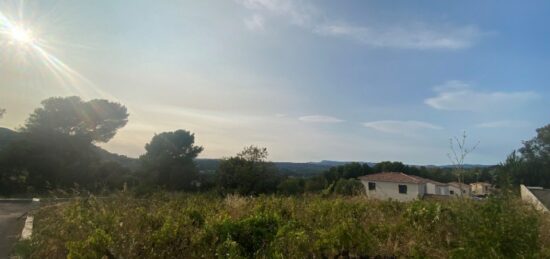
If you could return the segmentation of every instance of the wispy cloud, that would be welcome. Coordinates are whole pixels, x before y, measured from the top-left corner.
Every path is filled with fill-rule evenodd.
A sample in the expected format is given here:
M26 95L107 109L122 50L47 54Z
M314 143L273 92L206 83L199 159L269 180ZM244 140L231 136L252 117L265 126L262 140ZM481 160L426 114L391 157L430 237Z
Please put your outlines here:
M491 109L496 109L516 106L528 103L541 97L536 92L530 91L503 92L501 91L487 92L477 91L473 89L466 83L459 81L450 81L440 86L436 87L437 96L425 99L426 104L436 109L441 110L466 111L481 111Z
M411 121L386 120L376 121L362 123L363 126L372 129L382 132L390 133L409 134L421 130L439 130L444 129L440 126L436 125L426 122L418 121L409 120Z
M320 35L336 37L348 38L369 46L387 48L418 49L459 49L471 47L484 34L475 26L463 26L459 27L453 26L434 27L419 23L415 25L397 25L377 28L371 27L343 25L333 24L316 27L314 32Z
M317 10L313 5L304 1L284 0L236 0L236 2L242 5L246 8L253 11L257 14L261 13L268 16L275 17L281 17L293 24L304 27L308 27L312 21L317 15Z
M425 50L430 49L461 49L471 47L485 34L477 27L473 25L466 25L458 26L449 24L433 26L417 21L411 21L405 24L391 24L371 26L367 25L352 25L346 22L337 22L328 18L312 2L306 1L276 0L236 0L240 4L255 13L251 18L245 19L245 26L249 29L255 31L262 28L266 17L279 18L283 21L300 27L313 33L321 36L342 38L352 40L371 47L411 49Z
M519 128L526 127L530 125L529 123L525 121L511 120L502 120L500 121L493 121L481 123L474 125L478 128Z
M337 123L342 122L344 121L335 117L323 115L307 115L309 116L305 116L299 117L299 120L304 122L313 123Z
M246 27L250 30L255 31L260 31L264 30L264 21L265 21L264 17L258 14L255 14L250 17L243 20Z

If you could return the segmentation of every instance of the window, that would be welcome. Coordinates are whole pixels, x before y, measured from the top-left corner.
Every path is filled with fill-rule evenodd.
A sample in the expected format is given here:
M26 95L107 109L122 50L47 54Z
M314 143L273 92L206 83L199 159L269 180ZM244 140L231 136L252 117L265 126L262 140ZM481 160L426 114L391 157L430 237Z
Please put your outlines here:
M399 191L399 193L404 194L408 193L407 192L407 185L398 185Z
M368 188L369 192L371 190L375 190L376 188L376 183L372 182L368 182Z
M454 195L454 190L450 190L450 194L453 195Z

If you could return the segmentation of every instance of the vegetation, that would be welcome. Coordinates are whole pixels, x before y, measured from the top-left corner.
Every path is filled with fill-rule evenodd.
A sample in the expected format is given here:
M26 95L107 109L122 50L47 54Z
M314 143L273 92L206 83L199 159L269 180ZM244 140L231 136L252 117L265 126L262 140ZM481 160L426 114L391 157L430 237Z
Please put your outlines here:
M24 127L17 132L0 128L0 195L43 194L58 190L85 190L76 194L112 194L110 198L78 198L71 202L49 205L37 211L35 232L32 240L19 243L17 250L25 258L166 258L186 256L192 258L289 258L390 256L451 258L521 258L550 257L550 219L522 203L507 191L484 201L458 199L446 201L418 201L407 203L365 200L364 187L356 177L385 171L402 172L444 182L456 181L457 177L463 182L486 181L496 183L504 190L520 184L550 186L550 125L537 130L537 137L524 143L524 147L512 153L504 163L496 167L468 168L463 164L464 153L458 153L456 167L420 167L387 161L374 164L356 163L339 164L323 171L306 171L303 175L287 169L281 170L269 160L267 149L250 145L234 156L217 161L208 160L209 170L201 170L197 165L197 157L204 148L195 144L195 135L185 129L156 134L145 147L146 153L137 160L109 153L95 144L108 141L127 123L129 115L123 105L105 100L84 101L77 97L47 99L31 114Z
M310 195L302 196L270 196L248 197L230 195L225 197L203 194L177 194L159 193L147 200L136 199L126 194L107 199L88 198L46 207L36 214L34 238L21 249L29 258L178 258L184 255L188 258L317 258L381 256L446 258L538 258L550 256L550 223L548 215L540 214L519 201L509 197L496 197L482 202L460 199L439 202L431 201L418 201L407 203L368 200L362 196L351 197Z
M550 188L550 125L537 129L537 134L533 139L523 142L523 147L517 151L513 151L508 157L505 162L498 167L497 178L497 183L502 187L510 187L508 186L523 184L529 186L541 186L546 188Z
M188 131L180 130L172 132L166 132L153 136L151 142L145 145L146 154L140 157L143 169L145 172L144 179L153 178L152 183L171 190L193 190L198 187L197 185L199 177L198 172L194 160L203 149L202 147L194 145L194 135Z

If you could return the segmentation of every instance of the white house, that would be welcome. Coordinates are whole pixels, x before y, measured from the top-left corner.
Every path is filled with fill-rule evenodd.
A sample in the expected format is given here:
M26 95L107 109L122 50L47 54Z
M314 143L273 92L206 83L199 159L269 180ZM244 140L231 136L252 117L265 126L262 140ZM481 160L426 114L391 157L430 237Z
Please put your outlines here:
M470 185L471 189L471 193L472 195L481 196L485 196L491 193L493 188L491 184L483 182L478 182L474 183L471 183Z
M385 200L391 199L401 201L409 201L421 198L426 194L426 179L419 177L396 172L383 172L359 177L366 189L366 195L370 198Z
M423 179L426 185L426 194L439 195L449 195L449 185L444 183L442 183L428 179L417 177L418 178Z
M471 192L470 189L470 185L462 183L456 182L450 182L449 184L448 182L449 191L449 195L456 196L464 196L469 197Z

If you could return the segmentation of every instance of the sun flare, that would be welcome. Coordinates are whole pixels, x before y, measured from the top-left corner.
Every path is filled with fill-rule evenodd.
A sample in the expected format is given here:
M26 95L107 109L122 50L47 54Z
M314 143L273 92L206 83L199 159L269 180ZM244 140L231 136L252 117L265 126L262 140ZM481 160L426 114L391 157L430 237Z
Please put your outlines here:
M32 44L34 40L34 38L31 31L28 29L21 26L12 26L14 27L10 28L9 35L14 42L21 44Z

